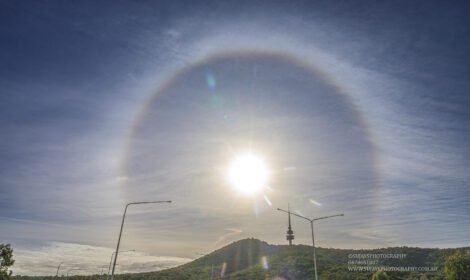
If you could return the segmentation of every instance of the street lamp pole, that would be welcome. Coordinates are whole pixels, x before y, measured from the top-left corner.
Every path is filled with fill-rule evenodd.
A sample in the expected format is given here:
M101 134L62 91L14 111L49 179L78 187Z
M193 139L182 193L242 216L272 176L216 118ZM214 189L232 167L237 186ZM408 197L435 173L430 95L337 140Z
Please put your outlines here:
M314 238L314 220L312 220L310 221L311 229L312 240L313 254L314 265L315 275L315 280L318 280L317 266L316 261L316 252Z
M114 279L114 273L117 259L119 250L120 242L126 214L127 212L127 210L130 205L145 204L164 203L171 203L171 201L143 201L141 202L133 202L126 204L123 216L119 235L116 249L114 259L112 270L111 279L112 280Z
M63 262L59 262L61 263L59 264L56 272L56 278L58 278L59 271L61 266Z
M308 221L310 223L311 227L312 242L313 250L313 256L315 275L315 280L318 280L317 268L316 259L315 245L314 236L314 223L315 221L329 218L341 216L344 216L344 214L340 214L311 219L295 213L290 212L280 208L276 209L279 211L285 212L289 214L289 213L293 215Z
M109 279L111 267L113 259L113 257L115 253L115 251L114 251L111 256L109 265L107 275L107 279ZM122 253L134 251L136 250L129 250L127 251L123 251Z

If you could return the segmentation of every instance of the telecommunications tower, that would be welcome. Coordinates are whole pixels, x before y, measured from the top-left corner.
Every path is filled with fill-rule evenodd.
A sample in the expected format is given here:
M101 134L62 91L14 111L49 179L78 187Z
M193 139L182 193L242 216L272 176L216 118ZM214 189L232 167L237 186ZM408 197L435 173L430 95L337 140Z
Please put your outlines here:
M292 244L292 240L294 240L294 236L293 231L291 225L291 219L290 206L288 203L288 228L286 238L288 240L290 247Z

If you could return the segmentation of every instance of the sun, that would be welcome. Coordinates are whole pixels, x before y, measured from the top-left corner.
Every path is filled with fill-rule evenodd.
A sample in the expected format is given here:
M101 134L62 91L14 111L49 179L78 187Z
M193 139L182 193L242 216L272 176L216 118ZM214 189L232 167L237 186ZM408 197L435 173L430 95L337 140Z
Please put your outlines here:
M268 171L265 164L263 160L255 155L251 154L244 154L236 157L230 165L228 174L230 182L237 191L243 194L250 195L254 194L260 191L266 187L267 180L268 176Z

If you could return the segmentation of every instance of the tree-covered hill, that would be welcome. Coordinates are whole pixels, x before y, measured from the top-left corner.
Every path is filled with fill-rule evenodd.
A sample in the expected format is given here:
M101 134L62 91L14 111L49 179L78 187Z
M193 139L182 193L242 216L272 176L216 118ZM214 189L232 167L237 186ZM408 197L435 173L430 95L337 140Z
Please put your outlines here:
M117 275L114 279L121 280L133 280L142 279L153 280L176 279L245 279L254 280L259 279L294 280L313 279L314 273L312 255L312 247L303 245L272 245L256 239L245 239L233 243L191 262L178 267L154 272ZM444 279L444 263L448 256L458 251L466 251L470 248L450 249L432 249L405 247L394 247L381 249L365 250L355 250L320 248L316 250L319 278L339 280L346 279L370 279L375 270L382 268L390 270L386 273L393 279ZM106 279L104 275L96 276L72 276L68 278L76 280ZM23 277L17 276L13 279L28 279L32 280L41 279L51 279L55 277ZM423 269L427 271L419 271Z

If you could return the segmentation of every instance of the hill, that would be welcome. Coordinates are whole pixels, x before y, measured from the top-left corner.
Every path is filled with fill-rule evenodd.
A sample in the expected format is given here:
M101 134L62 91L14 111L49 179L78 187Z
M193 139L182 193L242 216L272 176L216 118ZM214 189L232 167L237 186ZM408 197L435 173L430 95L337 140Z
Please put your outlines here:
M244 239L228 245L182 266L154 272L116 275L115 280L131 280L144 279L148 280L191 279L244 279L255 280L259 279L294 280L313 279L313 266L311 246L299 245L290 246L284 245L272 245L256 239ZM446 257L452 254L457 250L466 250L470 248L450 249L433 249L406 247L394 247L369 250L358 250L317 248L317 259L319 278L341 280L345 279L366 280L370 279L374 269L381 267L386 267L390 269L397 269L402 271L389 272L393 279L444 279L443 268ZM73 276L72 278L78 280L104 279L104 276ZM33 277L16 277L13 279L40 279ZM423 269L427 271L418 271ZM48 277L42 279L52 278Z
M126 275L124 279L221 279L222 274L224 279L271 279L284 280L313 279L312 246L298 245L291 246L283 245L272 245L256 239L245 239L233 243L210 254L182 266L158 272L133 275ZM353 271L355 270L368 269L373 270L379 267L390 267L402 270L423 269L437 271L427 271L423 272L413 271L391 272L390 275L397 279L444 279L443 272L443 266L446 258L458 249L432 249L405 247L395 247L370 250L356 250L317 248L317 261L320 279L370 279L373 271Z

